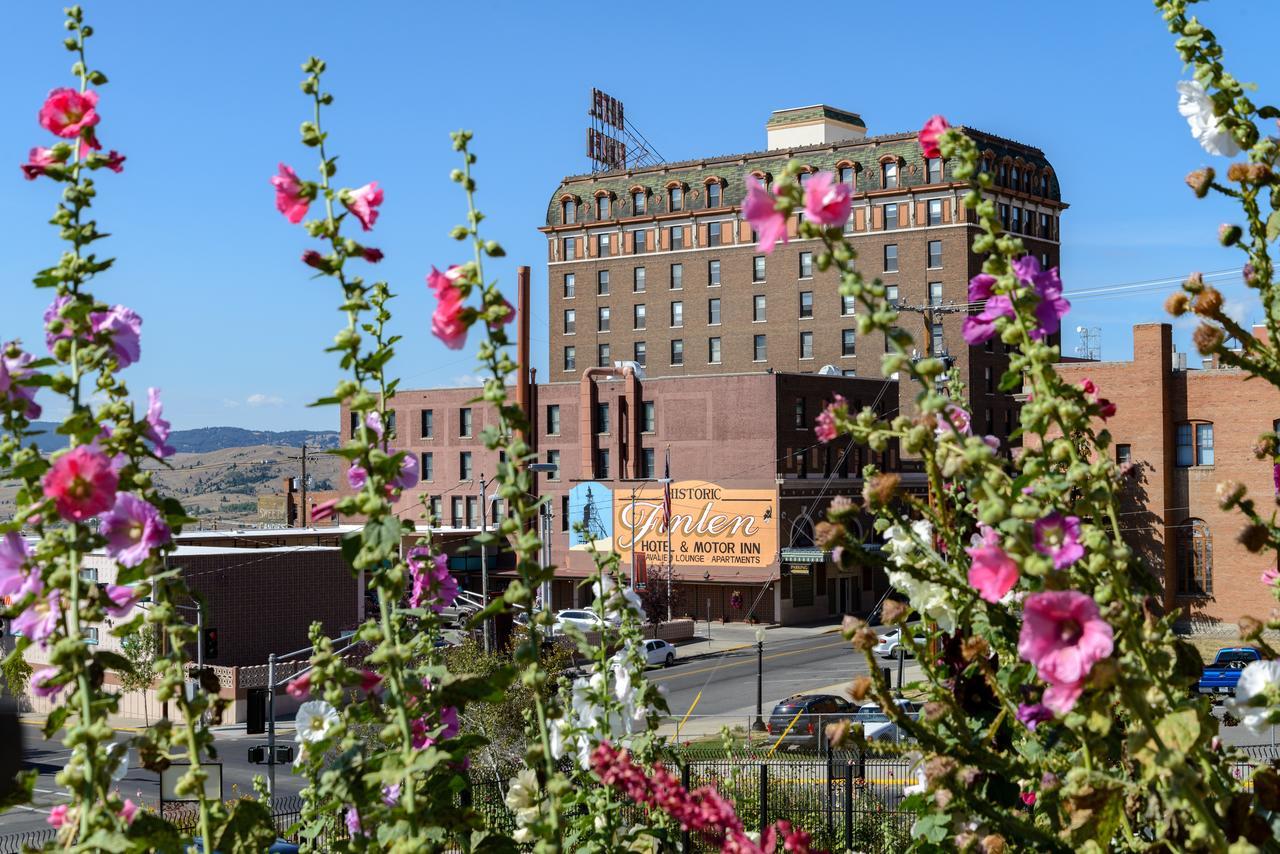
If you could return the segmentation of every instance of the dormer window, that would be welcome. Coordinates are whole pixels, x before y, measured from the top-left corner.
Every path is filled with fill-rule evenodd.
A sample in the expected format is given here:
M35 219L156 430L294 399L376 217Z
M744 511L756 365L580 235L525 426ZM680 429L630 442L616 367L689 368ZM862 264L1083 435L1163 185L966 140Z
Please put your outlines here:
M647 195L645 191L641 190L633 192L632 196L633 206L633 214L638 215L646 213L647 203Z
M927 160L926 170L927 172L927 182L931 184L942 183L943 161L939 158L931 158Z
M721 185L717 182L712 182L707 185L706 200L706 206L709 208L715 208L721 205L722 190Z
M597 220L602 220L609 219L611 215L611 205L610 198L606 195L597 196L596 203L596 216Z
M669 210L674 211L683 210L683 189L678 186L669 188Z
M898 168L898 164L893 161L886 161L882 167L882 189L893 189L899 187Z
M577 220L577 201L570 199L564 201L562 205L562 217L564 225L575 224Z
M840 182L856 189L856 174L852 166L841 166L838 173Z

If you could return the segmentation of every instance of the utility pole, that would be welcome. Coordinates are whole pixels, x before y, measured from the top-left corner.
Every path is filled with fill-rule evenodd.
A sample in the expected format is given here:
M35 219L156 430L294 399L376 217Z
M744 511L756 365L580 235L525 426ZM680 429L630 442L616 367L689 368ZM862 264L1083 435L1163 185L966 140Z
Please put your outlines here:
M630 556L631 560L630 575L630 586L634 592L636 584L635 526L635 507L637 487L633 484L631 491L631 513L630 517L631 531L631 537Z
M482 586L482 599L483 607L487 608L489 603L489 580L487 562L487 550L483 535L487 533L487 509L486 502L487 482L483 473L480 476L481 492L480 501L481 523L481 564ZM482 623L483 646L486 653L490 652L489 620L486 616Z
M305 440L302 445L302 451L300 456L285 457L289 460L301 460L300 504L298 516L298 527L307 527L310 521L307 500L307 472L308 450ZM287 516L287 496L286 499L286 527L289 522Z

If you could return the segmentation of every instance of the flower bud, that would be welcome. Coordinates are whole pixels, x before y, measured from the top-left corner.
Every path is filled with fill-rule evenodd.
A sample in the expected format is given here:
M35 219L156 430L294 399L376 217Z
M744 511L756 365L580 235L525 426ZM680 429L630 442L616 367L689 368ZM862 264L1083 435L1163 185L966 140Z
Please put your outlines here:
M911 607L907 604L894 599L885 599L881 608L882 618L885 624L893 624L898 622L908 614Z
M855 702L861 702L869 695L873 686L871 678L867 676L858 676L853 679L847 689L848 696Z
M852 725L850 719L844 719L834 723L828 724L825 729L826 737L832 749L846 749L852 744Z
M992 833L982 838L979 843L980 850L985 854L1002 854L1006 851L1007 847L1005 840L1001 835Z
M850 615L845 615L842 620L841 629L841 635L847 640L851 640L858 630L866 626L865 621Z
M1211 355L1222 343L1225 336L1219 327L1207 324L1201 324L1193 333L1192 340L1198 351L1203 355Z
M900 483L900 476L890 473L878 473L868 480L863 486L863 497L869 508L874 509L885 506L893 499Z
M1186 313L1189 303L1189 299L1186 293L1180 291L1171 294L1165 303L1165 308L1166 312L1175 317L1179 317Z
M1193 191L1198 198L1204 198L1207 194L1214 179L1215 175L1213 168L1204 168L1189 173L1186 178L1186 183Z
M828 550L839 544L847 534L843 526L825 521L820 521L815 526L815 542L821 547Z
M865 651L873 649L879 642L879 637L874 630L864 626L856 631L853 635L851 641L853 648L860 651Z
M1229 164L1227 176L1229 181L1240 183L1244 183L1248 181L1248 164L1240 162Z
M1251 552L1256 553L1266 546L1269 540L1269 530L1261 524L1249 524L1243 528L1236 539Z
M1275 178L1274 174L1266 164L1262 163L1250 163L1246 168L1246 180L1250 183L1261 186L1273 183Z
M961 652L963 659L968 662L990 658L990 647L988 643L984 638L977 636L971 636L964 640L961 647Z
M1224 224L1220 226L1218 235L1220 244L1225 247L1232 246L1238 242L1242 234L1240 226L1232 224Z
M930 788L934 788L951 777L959 769L959 762L948 756L936 755L929 758L924 764L924 773Z
M1247 492L1245 486L1234 480L1228 480L1217 484L1216 493L1221 509L1227 510L1237 505Z
M1215 317L1220 311L1223 300L1221 293L1214 286L1208 285L1197 296L1191 307L1193 312L1204 317Z
M1197 293L1204 288L1203 275L1198 271L1192 273L1183 283L1183 288L1188 292L1193 294Z

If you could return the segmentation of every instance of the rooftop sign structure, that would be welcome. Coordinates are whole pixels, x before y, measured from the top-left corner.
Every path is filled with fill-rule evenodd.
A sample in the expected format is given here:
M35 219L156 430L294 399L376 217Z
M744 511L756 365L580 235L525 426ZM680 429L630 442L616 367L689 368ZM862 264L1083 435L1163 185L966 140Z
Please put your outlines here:
M591 163L592 173L640 168L664 162L650 144L634 125L626 121L624 105L621 101L593 87L588 115L590 119L586 140L586 153Z

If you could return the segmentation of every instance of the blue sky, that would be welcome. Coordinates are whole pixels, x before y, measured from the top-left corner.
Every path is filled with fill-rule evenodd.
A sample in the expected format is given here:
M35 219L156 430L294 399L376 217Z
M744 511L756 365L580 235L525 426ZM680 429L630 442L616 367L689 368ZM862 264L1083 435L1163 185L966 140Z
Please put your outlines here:
M336 412L304 407L332 388L338 369L324 348L339 325L337 293L296 261L309 241L275 211L268 179L281 159L313 174L313 154L298 143L297 130L309 107L298 88L300 62L313 53L329 61L328 87L338 97L327 124L348 187L378 179L387 195L372 243L388 253L380 271L397 291L395 330L405 336L396 362L406 388L462 384L473 372L473 350L450 352L432 338L425 272L463 257L446 232L463 216L462 197L447 175L457 163L447 133L462 126L475 130L480 202L490 236L502 240L510 256L489 269L510 286L518 262L534 268L534 362L546 373L545 242L536 229L561 175L587 171L582 149L589 90L595 85L625 101L627 113L667 160L761 149L770 110L821 102L859 111L873 134L916 129L931 113L1042 147L1055 167L1071 209L1063 216L1063 275L1069 291L1239 266L1240 257L1216 246L1216 224L1231 214L1224 204L1197 201L1181 182L1187 171L1210 162L1176 111L1175 81L1185 74L1149 2L986 3L958 17L925 4L845 3L787 21L785 6L740 0L646 7L559 3L142 2L85 5L95 29L91 61L112 79L102 91L100 139L129 156L124 175L103 177L96 212L119 264L95 286L101 298L133 306L145 319L142 362L127 372L135 393L158 384L175 427L336 428ZM50 296L29 286L31 272L54 262L60 249L48 220L56 197L52 184L23 182L17 167L30 146L48 142L34 117L47 89L68 83L70 56L61 48L61 2L11 4L0 46L0 159L12 165L0 171L0 279L6 288L0 336L39 341L39 316ZM1230 68L1274 98L1277 72L1266 37L1280 16L1265 4L1204 3L1200 14L1227 46ZM1067 322L1102 327L1103 358L1128 358L1131 323L1163 319L1163 289L1122 298L1080 300ZM1256 302L1234 278L1223 290L1243 320L1257 317ZM1189 330L1179 327L1179 349L1188 349Z

